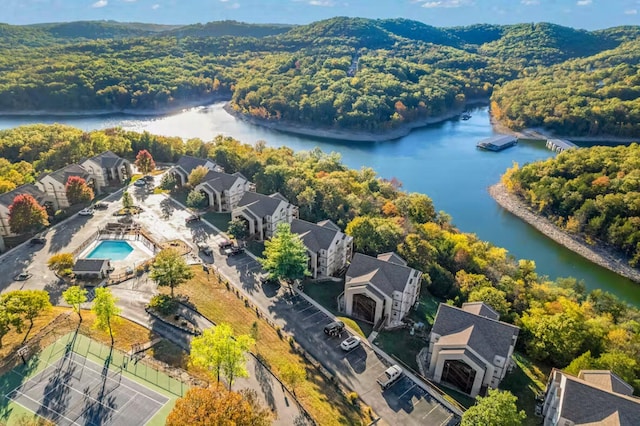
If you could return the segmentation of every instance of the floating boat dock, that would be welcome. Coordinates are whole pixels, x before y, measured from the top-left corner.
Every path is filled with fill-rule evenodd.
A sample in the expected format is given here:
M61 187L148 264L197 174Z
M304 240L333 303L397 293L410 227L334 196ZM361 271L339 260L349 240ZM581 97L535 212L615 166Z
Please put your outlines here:
M515 136L507 135L500 135L484 139L479 142L476 147L492 151L500 151L504 149L508 148L517 144L517 139Z
M551 150L559 153L571 149L575 149L579 147L571 142L567 140L563 139L548 139L546 142L546 147Z

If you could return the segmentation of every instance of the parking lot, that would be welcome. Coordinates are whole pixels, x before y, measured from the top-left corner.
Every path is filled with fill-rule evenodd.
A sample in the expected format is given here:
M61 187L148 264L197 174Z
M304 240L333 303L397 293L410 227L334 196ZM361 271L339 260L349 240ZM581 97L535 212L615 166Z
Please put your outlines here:
M383 418L392 424L415 425L441 425L452 424L456 422L451 413L438 402L434 400L419 386L405 376L383 391L375 381L390 366L365 344L349 351L342 350L339 344L351 334L344 330L338 337L327 336L324 332L324 326L333 320L299 295L290 295L288 290L280 288L278 292L265 288L265 293L273 294L274 307L272 311L286 321L285 331L292 333L298 342L327 368L332 373L340 378L342 382L352 389Z

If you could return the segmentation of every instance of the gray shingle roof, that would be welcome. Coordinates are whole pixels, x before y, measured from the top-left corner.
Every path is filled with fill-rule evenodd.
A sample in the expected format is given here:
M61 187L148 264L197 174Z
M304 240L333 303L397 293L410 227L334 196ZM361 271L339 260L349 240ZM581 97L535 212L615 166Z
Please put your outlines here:
M193 156L183 155L176 164L176 166L182 168L189 175L193 170L199 166L203 166L209 161L215 163L211 160L194 157Z
M70 176L78 176L87 179L89 176L89 174L84 168L77 164L72 164L65 167L52 172L39 178L39 181L43 177L48 175L65 186Z
M233 174L235 175L213 171L209 171L203 180L203 184L208 186L214 190L218 192L222 192L231 188L239 179L243 179L243 177Z
M630 396L633 394L633 387L628 384L615 374L608 370L581 370L578 375L579 378L596 386L602 389Z
M23 194L29 194L38 201L41 205L46 198L46 193L38 189L35 185L29 184L25 184L18 187L11 191L1 194L0 195L0 204L5 206L8 208L13 202L16 196Z
M595 385L555 369L552 374L560 374L567 378L563 389L564 397L560 412L561 416L577 425L592 424L634 426L640 425L640 400L603 389L599 388Z
M359 281L364 278L386 295L392 297L394 291L403 292L410 276L414 270L408 267L389 262L356 252L346 273L347 279L347 285L352 281Z
M93 157L89 159L105 168L114 168L119 166L125 162L125 160L111 151L107 151Z
M109 264L109 259L78 259L75 264L73 268L73 272L99 272L106 266L105 263Z
M313 223L298 219L293 219L291 226L291 232L299 234L305 246L312 252L318 252L321 250L328 250L339 231L334 230L329 227L324 227Z
M482 302L467 302L462 305L462 309L468 312L478 315L497 320L501 319L500 318L499 314L489 306Z
M515 336L519 334L519 328L509 324L475 314L456 307L441 303L438 309L432 330L432 332L442 336L440 340L449 335L458 334L459 338L444 340L449 344L459 344L463 346L468 346L490 363L496 355L507 358L509 354L509 349Z
M407 262L394 252L389 252L387 253L379 254L377 257L378 259L393 263L404 266L407 266Z
M237 208L245 210L260 218L267 216L271 216L275 214L277 209L280 205L284 197L276 193L269 196L263 194L252 192L245 192L243 196L238 203Z

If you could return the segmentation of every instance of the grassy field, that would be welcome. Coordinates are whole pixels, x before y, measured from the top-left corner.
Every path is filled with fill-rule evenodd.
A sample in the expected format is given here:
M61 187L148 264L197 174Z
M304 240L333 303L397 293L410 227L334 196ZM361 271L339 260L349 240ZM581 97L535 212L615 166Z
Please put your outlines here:
M527 418L523 424L532 426L540 424L540 418L535 415L535 399L536 395L544 391L546 385L546 381L551 369L547 367L536 365L519 353L514 353L513 357L517 365L512 372L507 375L500 385L500 389L509 391L518 398L517 405L519 409L526 410Z
M365 410L360 410L350 404L342 393L301 356L293 351L288 341L280 336L265 320L257 316L255 310L246 307L244 302L224 285L218 282L214 276L206 275L201 268L194 268L195 278L178 288L176 292L189 296L189 300L196 305L200 312L216 323L226 322L230 324L236 334L250 334L254 323L257 323L257 339L253 351L277 375L286 364L300 364L307 370L307 380L299 384L295 390L297 397L318 423L322 425L355 424L367 424L372 420Z

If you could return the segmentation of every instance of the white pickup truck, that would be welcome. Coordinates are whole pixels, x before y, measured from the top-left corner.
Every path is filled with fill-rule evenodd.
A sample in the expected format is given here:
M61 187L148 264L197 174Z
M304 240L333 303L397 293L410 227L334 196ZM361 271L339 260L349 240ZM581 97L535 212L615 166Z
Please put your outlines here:
M402 377L403 373L402 369L396 364L386 369L384 373L376 379L379 384L383 390L387 388L392 384Z

